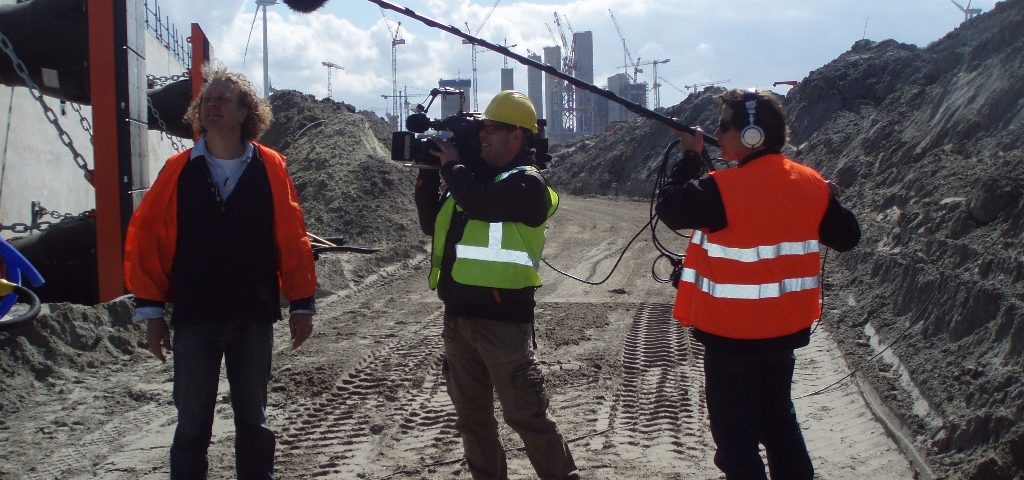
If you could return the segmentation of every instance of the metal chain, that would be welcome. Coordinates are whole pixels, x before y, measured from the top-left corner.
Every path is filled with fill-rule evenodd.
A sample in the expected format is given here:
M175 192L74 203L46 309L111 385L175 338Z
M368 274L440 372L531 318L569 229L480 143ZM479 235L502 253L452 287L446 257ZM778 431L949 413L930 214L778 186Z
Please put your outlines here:
M151 101L147 95L147 103L149 111L157 120L159 124L161 136L166 137L170 142L172 147L179 153L185 150L187 148L173 136L168 133L168 128Z
M190 75L189 71L183 71L181 74L166 76L147 75L147 80L148 88L156 88L167 84L173 82L185 79L189 79Z
M95 216L95 209L86 210L78 214L64 213L57 211L49 210L33 200L32 205L32 224L20 223L15 223L7 225L0 224L0 231L10 231L16 234L24 234L31 233L35 231L45 231L54 224L71 218L88 217ZM56 222L38 220L44 216L48 216L59 221Z
M93 135L91 123L90 121L83 113L80 106L76 103L71 103L72 108L78 115L80 123L84 131L89 135L90 143L93 144Z
M47 215L52 218L60 220L70 218L90 215L91 213L95 212L95 209L86 210L78 214L68 213L63 213L58 211L50 210L36 203L36 209L34 213L35 219L41 218Z
M6 225L0 224L0 231L10 231L16 234L22 234L32 232L31 225L23 223L12 223L14 224Z
M40 104L49 123L57 130L59 139L71 153L75 164L82 170L84 178L92 184L92 175L85 158L75 147L73 141L67 131L63 129L59 122L58 117L51 107L45 102L39 88L29 76L27 68L14 51L12 45L6 36L0 33L0 47L11 59L17 72L25 82L33 98Z

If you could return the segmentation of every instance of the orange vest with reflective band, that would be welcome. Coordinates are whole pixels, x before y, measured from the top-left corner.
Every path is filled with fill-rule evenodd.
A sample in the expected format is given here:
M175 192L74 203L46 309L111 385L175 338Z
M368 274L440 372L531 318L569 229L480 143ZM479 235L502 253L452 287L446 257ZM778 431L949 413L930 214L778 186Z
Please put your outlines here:
M177 180L191 154L189 149L170 158L132 216L126 233L123 272L126 289L138 297L163 302L172 301L170 280L177 239ZM271 149L256 143L256 149L265 166L271 190L274 216L274 240L276 261L282 294L289 300L298 300L314 296L317 282L311 244L307 234L297 192L286 170L285 157Z
M685 258L673 314L684 326L691 326L708 333L734 339L764 339L785 336L810 327L820 315L820 262L819 227L829 203L830 194L826 183L815 170L792 161L781 154L770 154L755 159L739 168L717 171L711 174L720 190L727 221L727 227L711 234L704 229L694 230Z

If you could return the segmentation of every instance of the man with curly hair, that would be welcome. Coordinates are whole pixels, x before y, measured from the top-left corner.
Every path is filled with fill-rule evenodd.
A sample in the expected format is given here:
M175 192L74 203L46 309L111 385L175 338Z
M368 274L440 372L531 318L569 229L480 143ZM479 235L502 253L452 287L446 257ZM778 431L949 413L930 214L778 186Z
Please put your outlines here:
M216 66L203 69L206 85L185 116L200 140L190 149L169 159L139 206L128 227L125 251L125 285L136 297L136 321L145 322L149 349L160 361L166 361L163 348L171 349L171 333L163 314L164 303L172 303L174 370L173 396L179 417L170 454L172 478L207 478L208 464L207 452L211 437L222 358L225 364L236 431L235 451L237 479L274 479L275 436L267 421L266 410L273 341L273 323L281 318L280 293L290 301L289 323L293 348L297 348L311 335L316 275L311 248L295 188L285 168L285 157L256 142L272 120L270 108L244 76Z

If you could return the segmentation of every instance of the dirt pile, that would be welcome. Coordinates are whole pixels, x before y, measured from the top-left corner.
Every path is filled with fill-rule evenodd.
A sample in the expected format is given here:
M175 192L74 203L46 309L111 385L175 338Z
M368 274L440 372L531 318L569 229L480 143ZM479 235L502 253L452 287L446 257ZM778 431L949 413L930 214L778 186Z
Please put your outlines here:
M352 254L325 254L318 262L321 288L331 293L349 287L353 279L370 277L380 267L423 252L428 239L419 229L412 199L415 174L400 163L389 160L390 129L386 122L371 112L357 112L350 105L289 90L276 92L270 97L275 119L262 140L288 156L288 168L300 196L308 230L319 237L344 237L347 245L380 248L380 252L367 256Z
M833 328L843 332L844 346L860 358L873 353L856 345L870 328L884 345L895 342L893 350L909 372L920 398L895 385L900 380L889 372L865 369L891 406L896 407L939 473L976 478L1017 478L1024 473L1024 332L1024 197L1024 39L1019 33L1024 21L1024 0L1004 2L923 49L892 42L860 42L833 62L812 73L786 97L800 158L818 167L847 190L843 200L857 209L865 237L856 251L838 257L835 293Z
M854 252L829 257L826 281L830 284L824 323L838 334L853 366L872 360L858 372L874 386L902 421L938 476L977 478L1020 478L1024 473L1024 313L1024 63L1024 0L1004 1L925 48L889 41L860 41L840 57L810 74L784 98L792 129L790 152L844 187L843 201L859 215L865 237ZM564 191L580 194L650 196L654 167L670 137L663 126L640 120L624 130L560 146L549 177ZM719 111L708 90L688 98L669 112L689 124L712 127ZM873 357L889 344L896 358L886 362Z
M582 195L601 195L646 198L651 195L657 166L667 145L675 138L665 126L651 121L639 120L627 124L611 133L592 135L571 143L559 144L552 147L553 162L545 175L561 192ZM705 130L713 131L719 120L719 107L713 95L724 90L719 88L709 87L699 94L689 96L680 104L670 108L663 113L689 125L702 125ZM676 150L675 155L682 153Z
M133 358L147 352L141 341L143 329L133 323L131 302L126 296L108 303L92 306L85 306L67 303L49 304L35 320L0 331L0 431L5 429L4 418L49 396L49 391L62 388L64 384L72 384L81 372L106 370L112 364L131 362Z

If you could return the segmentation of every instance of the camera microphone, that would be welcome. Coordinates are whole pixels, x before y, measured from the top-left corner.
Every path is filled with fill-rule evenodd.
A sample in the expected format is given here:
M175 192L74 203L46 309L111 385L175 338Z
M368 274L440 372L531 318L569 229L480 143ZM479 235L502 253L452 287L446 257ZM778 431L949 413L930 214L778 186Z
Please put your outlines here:
M415 113L408 116L406 120L406 127L409 131L417 133L425 133L431 126L431 122L428 116L424 113Z

